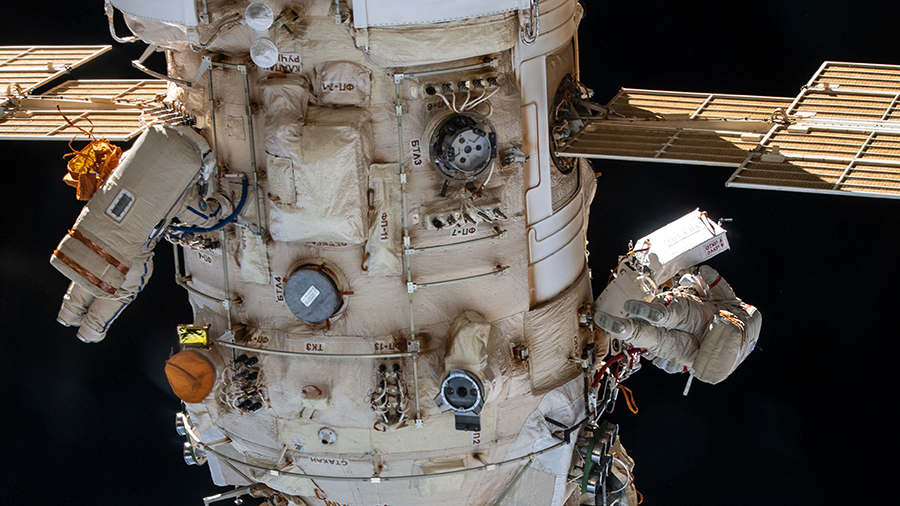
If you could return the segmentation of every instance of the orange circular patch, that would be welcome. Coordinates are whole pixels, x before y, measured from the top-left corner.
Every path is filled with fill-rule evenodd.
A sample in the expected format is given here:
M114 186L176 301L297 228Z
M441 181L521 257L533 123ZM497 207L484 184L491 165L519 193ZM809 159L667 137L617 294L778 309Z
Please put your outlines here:
M170 385L176 396L188 403L198 403L208 396L215 384L216 376L215 368L211 361L198 351L192 350L185 350L171 357L166 361L165 372Z

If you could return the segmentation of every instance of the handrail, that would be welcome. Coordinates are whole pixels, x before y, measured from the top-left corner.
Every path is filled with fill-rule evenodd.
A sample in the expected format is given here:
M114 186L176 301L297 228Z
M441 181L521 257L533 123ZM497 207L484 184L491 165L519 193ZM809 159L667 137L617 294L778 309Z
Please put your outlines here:
M414 291L419 288L424 288L448 285L471 280L487 277L507 275L511 268L508 266L500 266L497 270L465 277L426 283L408 283L408 291Z
M181 273L181 262L178 253L179 244L173 244L175 279L177 284L189 292L216 302L223 304L225 303L225 299L221 299L205 293L190 286L185 281L185 277Z
M564 441L560 441L547 448L529 453L525 455L502 461L469 468L433 473L426 473L415 475L359 477L315 475L285 471L270 467L249 463L227 456L200 443L204 450L227 462L239 465L247 468L265 472L273 476L282 476L312 480L357 482L368 483L377 483L393 481L428 479L480 471L492 471L501 466L520 462L527 459L531 460L540 455L552 451L568 444Z
M292 357L342 358L376 359L385 358L403 358L408 357L412 359L413 377L413 386L417 417L415 421L419 427L420 414L419 397L419 388L417 360L419 351L379 354L339 354L296 352L284 350L274 350L243 345L238 344L231 341L226 341L221 338L214 340L214 343L228 348L258 353Z
M414 357L418 356L419 352L407 352L380 354L376 353L368 354L347 354L329 353L307 352L298 352L283 350L275 350L238 344L231 341L227 341L220 339L215 339L214 343L227 347L244 351L265 354L293 357L343 358L358 358L362 359L381 358L393 358Z
M494 68L499 66L499 61L495 57L486 62L470 65L443 69L431 71L413 72L401 73L393 74L395 84L399 84L400 81L406 78L427 76L444 74L484 68Z
M413 248L408 248L406 251L407 254L411 254L459 246L468 245L483 241L491 240L506 239L508 235L506 230L498 230L497 233L489 236L481 237L468 240L451 243L429 246Z

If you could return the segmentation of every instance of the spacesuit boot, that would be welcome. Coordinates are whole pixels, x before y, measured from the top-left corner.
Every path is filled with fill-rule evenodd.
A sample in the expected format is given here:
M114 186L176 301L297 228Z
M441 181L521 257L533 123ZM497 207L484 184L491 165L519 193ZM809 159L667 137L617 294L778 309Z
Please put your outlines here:
M655 356L674 363L690 366L696 357L700 346L699 338L681 330L659 327L638 319L619 318L597 310L594 316L594 323L602 329L623 341L637 348L644 348Z
M668 314L664 305L656 303L650 303L639 300L630 299L624 303L624 308L625 312L632 316L642 319L651 323L657 324L663 321Z
M609 333L622 340L628 340L634 333L635 328L631 319L619 318L608 314L602 311L596 311L594 315L594 323L599 327Z
M67 327L79 327L90 306L96 298L73 281L69 286L66 293L63 298L63 302L58 313L57 322Z
M135 258L122 286L111 298L96 298L92 296L79 286L73 283L64 298L63 304L59 314L58 321L66 326L78 326L77 338L86 343L96 343L103 340L110 326L122 312L134 299L143 288L153 272L153 252L145 252Z
M103 299L97 298L91 305L83 319L82 324L79 328L76 335L81 342L90 343L96 343L103 340L109 327L131 301L134 297L130 297L123 300Z

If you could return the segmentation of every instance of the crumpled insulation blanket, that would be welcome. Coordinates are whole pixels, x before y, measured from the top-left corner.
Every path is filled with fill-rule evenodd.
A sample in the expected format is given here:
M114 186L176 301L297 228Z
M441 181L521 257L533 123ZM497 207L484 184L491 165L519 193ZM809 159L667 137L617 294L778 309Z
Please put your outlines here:
M401 223L400 188L397 164L373 164L370 168L369 174L372 197L371 205L374 209L369 211L369 235L365 250L366 255L364 265L368 276L393 276L402 274L401 247Z
M591 301L590 281L586 268L577 281L558 296L526 313L524 317L524 330L525 342L529 351L529 360L532 382L532 389L535 394L543 393L558 387L578 376L581 372L580 364L571 358L576 358L574 350L581 350L591 337L590 328L580 328L577 308L583 303Z
M370 57L381 66L387 67L395 65L413 65L456 60L504 51L514 46L517 41L519 29L518 15L514 12L507 12L473 19L469 19L440 23L440 29L436 29L435 24L408 25L393 27L369 27L366 32L368 49ZM358 47L360 45L362 32L356 33Z
M366 184L371 134L368 127L369 112L359 109L338 109L310 107L307 112L304 129L298 143L278 146L289 150L291 165L289 175L284 175L285 186L289 188L292 179L294 190L294 205L275 202L271 208L269 220L271 236L277 241L326 243L336 246L364 243L367 235L366 218ZM286 162L282 168L287 171Z
M348 105L360 107L368 107L371 90L372 71L360 65L352 62L340 61L332 61L316 65L315 70L316 74L315 85L316 96L322 104L343 106Z

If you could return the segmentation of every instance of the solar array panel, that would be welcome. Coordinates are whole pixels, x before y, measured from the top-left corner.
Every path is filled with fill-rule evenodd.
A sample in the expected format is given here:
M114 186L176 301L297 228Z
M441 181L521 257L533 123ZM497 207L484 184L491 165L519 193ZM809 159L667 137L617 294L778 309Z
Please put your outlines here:
M62 114L69 118L72 123L90 132L97 138L104 137L114 141L124 141L133 138L150 125L159 120L136 109L104 110L89 110L79 109L58 111L54 109L30 110L0 118L0 139L7 140L69 140L77 137L83 140L89 140L90 136L67 123Z
M819 193L858 194L885 197L900 198L900 131L892 132L839 131L811 128L808 132L796 134L784 129L775 132L765 144L764 155L750 157L729 179L727 186L781 189Z
M167 88L167 81L154 79L152 80L71 80L54 87L41 95L42 97L78 100L90 100L99 98L121 103L139 104L154 100L159 95L165 95Z
M72 80L64 82L39 95L31 93L111 49L110 45L100 46L0 46L0 139L23 140L90 138L82 129L94 136L120 141L128 140L139 134L150 125L163 120L180 121L180 114L159 100L167 92L167 82L162 80Z
M872 64L840 62L824 62L816 74L806 86L810 89L816 89L822 87L844 88L846 90L863 90L876 93L896 94L900 89L900 66L894 65Z
M110 50L112 46L106 45L100 46L0 46L0 93L6 93L9 86L14 88L13 93L27 94L39 87L67 73L72 69L85 63Z
M726 184L731 186L822 193L900 198L900 66L833 62L825 62L795 98L730 95L623 89L608 103L609 112L605 117L585 119L585 127L562 146L556 155L609 159L702 164L739 167Z
M643 119L724 119L766 121L777 107L788 108L792 102L792 98L757 96L677 92L634 89L623 88L606 106L613 111L615 117L621 117Z
M635 122L591 121L559 152L557 156L574 156L590 158L714 165L737 167L745 160L748 150L754 148L762 136L740 131L708 130L681 128L668 126L666 121Z
M825 62L796 98L786 114L787 121L771 131L762 141L757 153L749 157L729 179L727 186L777 189L818 193L847 194L894 198L900 198L900 117L898 110L900 94L900 66L833 62Z
M607 105L609 112L606 117L585 119L585 127L562 146L557 155L562 156L712 165L737 167L746 159L747 151L754 148L771 127L770 118L777 107L788 107L793 102L790 98L623 89Z

